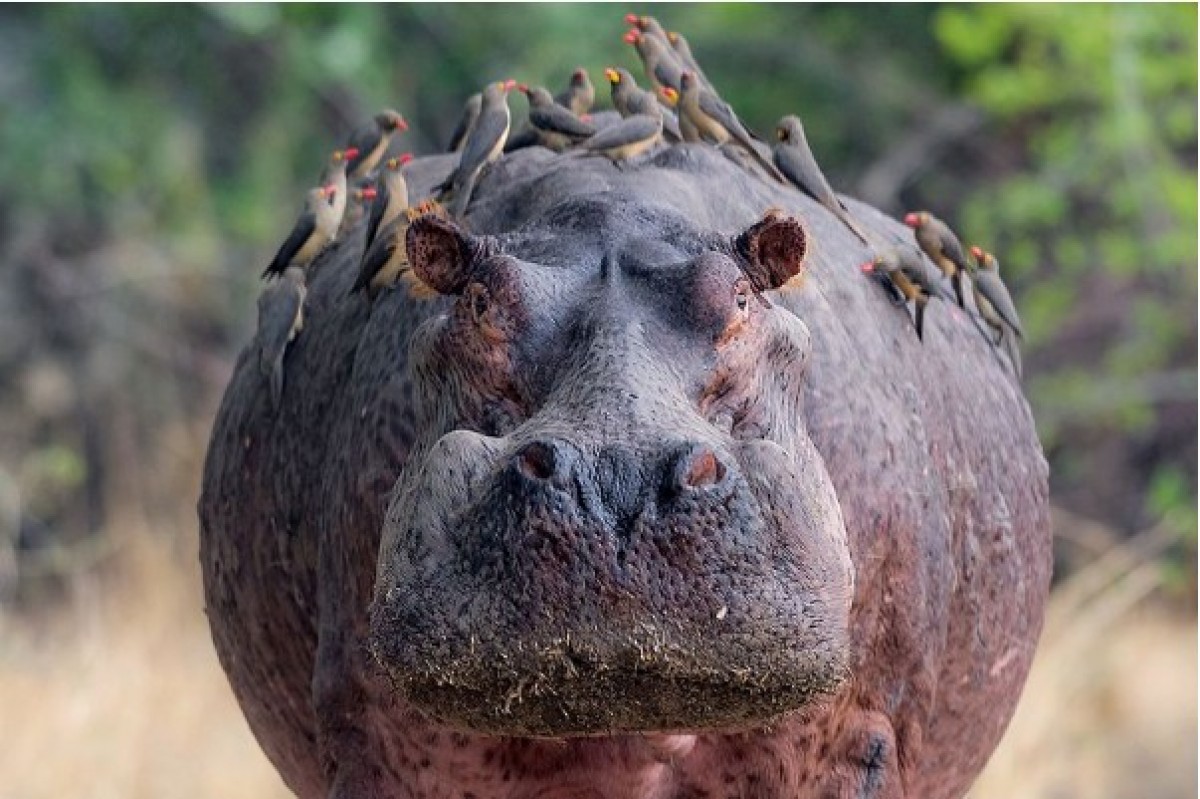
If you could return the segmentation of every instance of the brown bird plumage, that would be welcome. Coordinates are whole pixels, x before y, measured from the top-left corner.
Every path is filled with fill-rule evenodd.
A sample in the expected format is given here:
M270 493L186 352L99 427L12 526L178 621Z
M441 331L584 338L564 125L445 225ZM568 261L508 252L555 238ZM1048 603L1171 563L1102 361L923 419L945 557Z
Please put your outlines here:
M370 247L365 251L356 280L351 290L351 295L365 288L370 299L374 301L380 293L403 279L408 280L419 296L428 296L424 286L415 279L409 266L406 245L406 238L408 227L414 219L431 213L442 215L442 208L434 201L426 201L413 208L406 208L386 225L378 234Z
M920 247L952 282L959 307L965 308L962 280L969 267L961 243L957 237L945 223L927 212L912 212L905 216L905 224L914 229L916 241Z
M898 244L880 249L874 259L860 267L864 273L886 275L906 299L913 302L915 315L914 323L918 337L923 339L923 323L925 308L930 299L934 297L949 299L936 270L928 264L916 247L906 244Z
M786 179L773 162L760 153L748 131L737 117L732 108L713 92L701 86L693 73L685 70L681 75L681 85L679 93L679 106L681 120L686 117L701 136L719 146L730 141L740 146L770 175L782 183L786 183Z

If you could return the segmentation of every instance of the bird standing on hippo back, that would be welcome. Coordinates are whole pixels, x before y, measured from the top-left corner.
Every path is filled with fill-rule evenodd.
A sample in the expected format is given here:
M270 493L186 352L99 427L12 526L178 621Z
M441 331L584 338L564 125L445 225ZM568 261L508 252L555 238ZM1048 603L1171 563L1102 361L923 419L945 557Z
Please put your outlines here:
M978 267L972 273L972 282L976 306L985 322L997 333L998 341L1008 354L1018 379L1023 371L1019 340L1023 338L1023 329L1018 313L1007 288L1001 279L999 263L993 254L975 246L970 249Z
M904 223L914 230L915 237L919 246L952 282L956 298L959 306L965 308L964 292L961 282L969 267L961 242L948 225L928 212L923 211L909 213L905 216Z
M465 141L458 166L439 187L439 202L452 197L450 211L457 218L462 218L466 211L477 181L483 169L500 158L503 152L510 128L511 114L507 104L507 94L517 85L514 80L491 83L483 92L480 114Z
M389 159L375 182L375 198L369 212L364 244L364 252L369 249L379 229L388 224L409 206L408 187L402 168L413 159L411 153L405 153L396 158Z
M811 196L833 213L864 245L869 243L865 234L836 194L825 177L811 151L800 118L789 114L779 121L776 131L778 141L774 149L774 159L777 166L793 185Z
M334 238L340 225L342 212L336 204L337 187L331 184L312 189L307 193L305 207L288 236L278 250L274 258L262 274L262 278L281 275L291 265L307 267Z
M863 273L880 275L890 279L906 300L912 301L914 305L914 325L918 338L923 339L925 310L930 298L937 297L949 300L950 296L943 287L937 271L930 267L918 249L909 244L899 244L881 249L873 260L861 266Z
M557 152L561 152L595 134L595 128L582 120L567 108L557 103L544 87L532 87L522 84L517 88L527 96L529 104L528 116L531 127L535 132L541 145Z
M284 380L283 361L288 345L293 341L303 327L303 306L307 294L304 268L300 266L289 266L284 270L281 279L265 286L257 301L258 318L257 339L259 370L268 382L272 409L278 411L282 397Z

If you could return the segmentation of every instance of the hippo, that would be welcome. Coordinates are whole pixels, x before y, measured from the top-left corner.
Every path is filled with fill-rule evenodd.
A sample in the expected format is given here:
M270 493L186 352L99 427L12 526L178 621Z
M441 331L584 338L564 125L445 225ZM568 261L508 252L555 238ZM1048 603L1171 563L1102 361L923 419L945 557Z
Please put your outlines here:
M1048 471L1021 388L967 313L943 301L930 304L921 342L908 311L858 268L872 253L822 205L703 144L673 144L633 164L533 147L506 156L484 174L463 220L431 215L413 221L406 239L412 277L372 301L351 291L363 245L360 225L310 266L304 328L285 356L286 383L278 410L256 365L252 340L238 360L214 423L199 504L204 592L215 648L254 735L290 789L302 797L429 799L698 799L702 797L962 797L982 768L1013 714L1040 632L1051 573ZM455 165L453 155L419 158L408 167L412 201L428 196ZM847 197L848 208L878 243L906 241L911 234L892 218Z

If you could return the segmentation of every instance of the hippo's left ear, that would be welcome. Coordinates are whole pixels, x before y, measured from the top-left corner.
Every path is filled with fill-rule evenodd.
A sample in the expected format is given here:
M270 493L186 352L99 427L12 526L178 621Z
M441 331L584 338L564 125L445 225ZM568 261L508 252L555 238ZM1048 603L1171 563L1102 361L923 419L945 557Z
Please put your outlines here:
M469 282L473 266L477 259L490 250L490 238L473 236L462 231L455 223L435 214L429 214L415 219L409 224L405 242L410 266L419 279L439 293L446 295L460 294Z
M802 272L808 247L808 236L803 224L796 219L771 210L759 221L734 238L733 245L735 253L744 260L743 269L758 291L777 289Z

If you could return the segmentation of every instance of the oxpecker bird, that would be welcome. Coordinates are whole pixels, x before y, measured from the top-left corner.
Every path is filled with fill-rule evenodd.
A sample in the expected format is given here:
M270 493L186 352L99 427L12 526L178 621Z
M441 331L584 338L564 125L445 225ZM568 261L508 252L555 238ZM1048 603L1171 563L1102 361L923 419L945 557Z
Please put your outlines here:
M927 212L922 211L907 214L904 220L905 224L914 230L917 243L946 276L950 277L959 306L965 308L962 280L969 267L961 243L948 225Z
M288 237L280 247L271 263L260 276L265 278L269 275L280 275L290 266L307 267L333 239L340 224L341 216L334 207L337 190L333 184L311 189L307 194L305 207Z
M577 116L582 117L589 113L594 103L595 97L595 89L585 68L579 67L573 71L567 88L554 98L555 102Z
M659 108L659 116L662 120L662 136L670 141L682 141L678 118L672 112L664 111L653 94L640 88L630 73L622 68L607 67L604 73L610 83L611 99L614 107L624 118L636 114L650 114L649 103Z
M332 153L329 162L323 170L317 185L326 186L332 186L334 190L331 201L333 212L337 218L339 230L349 200L348 179L348 163L358 155L358 150L354 148L349 148L345 150L337 150ZM336 240L337 230L332 238Z
M374 187L375 197L369 213L364 244L364 252L369 248L381 226L387 225L409 206L408 189L402 167L413 160L411 153L404 153L400 157L388 159Z
M451 211L456 218L462 218L467 208L476 183L483 169L501 156L509 132L511 117L507 102L507 94L517 84L512 80L490 84L483 93L480 116L470 134L466 139L458 166L440 187L440 197L453 196Z
M346 147L357 149L357 155L351 159L349 166L349 177L354 180L363 177L373 171L386 151L394 133L407 130L408 125L399 113L390 109L386 109L374 117L371 123L360 128L351 135Z
M679 105L681 119L686 117L701 136L719 146L731 140L740 146L760 164L767 173L782 183L787 181L772 161L763 156L757 148L749 132L737 117L730 106L713 92L702 87L692 72L684 71L680 76Z
M687 40L682 34L672 31L667 34L668 40L678 60L682 67L695 73L697 77L705 87L711 89L711 85L693 55Z
M518 88L525 94L529 102L529 123L537 134L540 144L559 153L595 134L595 127L581 120L568 109L556 103L548 91L541 87L531 87L521 84Z
M281 401L283 388L283 359L289 343L295 339L303 325L303 308L306 295L305 272L301 266L290 266L283 271L281 279L266 286L257 300L258 318L257 340L259 369L262 375L267 380L273 409L278 410Z
M1000 277L999 262L992 254L976 246L970 250L978 266L972 273L972 282L975 302L982 318L997 333L998 341L1005 349L1019 378L1023 372L1018 339L1023 338L1023 327L1010 294Z
M677 60L666 39L644 33L636 29L630 29L623 38L625 42L634 45L643 63L645 72L655 92L660 93L665 87L680 91L682 69Z
M776 130L778 141L774 148L774 160L781 172L798 188L811 196L828 209L866 245L868 241L866 235L852 218L848 210L835 193L823 174L812 153L807 141L802 123L799 118L789 114L780 120Z
M937 271L928 265L917 248L907 244L898 244L881 249L873 260L861 266L863 273L887 275L907 300L914 302L915 317L914 323L918 337L923 340L923 321L925 309L930 297L950 298L942 285Z

